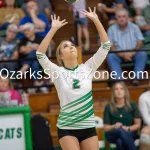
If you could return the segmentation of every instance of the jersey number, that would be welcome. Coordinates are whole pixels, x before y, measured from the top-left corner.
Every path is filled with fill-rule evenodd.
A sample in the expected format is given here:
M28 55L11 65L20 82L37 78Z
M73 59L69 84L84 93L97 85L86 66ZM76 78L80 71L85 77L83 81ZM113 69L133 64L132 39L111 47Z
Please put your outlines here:
M74 82L73 85L73 89L77 89L80 88L80 85L78 85L80 81L76 79L74 79L73 82Z

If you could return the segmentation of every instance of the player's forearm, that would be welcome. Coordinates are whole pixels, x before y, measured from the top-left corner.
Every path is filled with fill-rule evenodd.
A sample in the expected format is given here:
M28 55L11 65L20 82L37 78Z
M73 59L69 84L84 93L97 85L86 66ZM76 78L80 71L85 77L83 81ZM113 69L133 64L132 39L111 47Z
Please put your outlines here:
M46 52L48 48L49 44L51 41L53 37L57 31L57 29L53 28L51 28L51 29L43 40L39 46L37 50L38 51L42 53L46 53Z
M102 42L107 42L109 40L106 32L104 28L99 20L100 19L96 19L93 21L98 31L101 41Z

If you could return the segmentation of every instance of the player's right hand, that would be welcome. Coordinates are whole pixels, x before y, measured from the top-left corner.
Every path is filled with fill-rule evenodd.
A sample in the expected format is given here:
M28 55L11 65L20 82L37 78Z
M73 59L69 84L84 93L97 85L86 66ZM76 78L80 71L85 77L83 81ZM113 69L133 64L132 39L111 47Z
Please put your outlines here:
M69 23L65 21L67 20L65 19L61 21L60 22L60 17L58 16L57 18L56 15L51 15L52 22L51 27L57 29L57 30L67 24Z

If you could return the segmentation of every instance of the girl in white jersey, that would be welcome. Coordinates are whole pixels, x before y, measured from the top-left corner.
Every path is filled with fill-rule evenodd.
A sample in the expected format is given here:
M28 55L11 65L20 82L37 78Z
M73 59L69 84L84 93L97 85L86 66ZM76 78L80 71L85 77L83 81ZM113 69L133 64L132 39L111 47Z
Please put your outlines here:
M108 42L108 37L96 13L96 8L93 12L89 7L89 12L84 10L80 12L93 21L98 31L102 43L101 46L95 54L88 60L83 64L78 64L77 54L77 50L73 44L69 41L62 41L58 47L56 54L57 59L60 66L58 66L50 61L45 54L51 40L58 29L67 24L66 20L60 21L60 17L56 18L56 16L52 17L52 25L51 29L42 42L39 47L37 51L37 57L42 67L47 70L51 77L57 72L57 78L54 78L53 81L58 93L59 98L61 107L60 113L57 124L58 130L58 135L60 144L63 150L98 150L98 139L96 135L94 114L92 98L92 82L93 74L98 68L102 63L106 57L111 45L109 41ZM65 77L62 76L63 73ZM66 74L68 75L66 78Z

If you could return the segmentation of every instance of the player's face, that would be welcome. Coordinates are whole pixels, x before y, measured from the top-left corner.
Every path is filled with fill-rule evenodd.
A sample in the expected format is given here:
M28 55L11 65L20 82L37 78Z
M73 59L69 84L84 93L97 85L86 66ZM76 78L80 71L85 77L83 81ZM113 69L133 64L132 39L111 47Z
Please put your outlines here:
M121 99L125 97L125 91L123 87L119 82L117 85L116 83L114 94L115 92L115 98L117 99Z
M0 78L0 90L4 90L3 91L8 89L9 87L9 81L7 77L6 79ZM4 76L4 78L5 78L5 77Z
M61 56L63 60L66 59L70 59L77 58L77 50L75 46L72 42L68 41L66 41L62 43L60 50Z
M117 20L119 24L119 25L123 26L127 24L128 20L128 14L125 12L121 12L118 14L117 14L116 18L117 16Z

